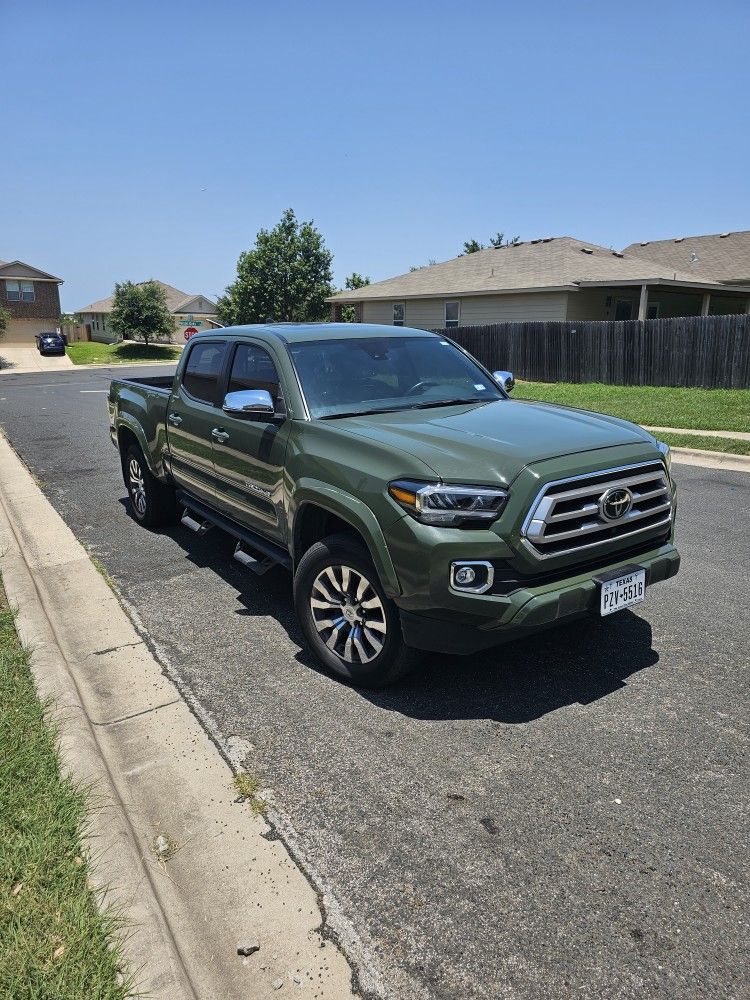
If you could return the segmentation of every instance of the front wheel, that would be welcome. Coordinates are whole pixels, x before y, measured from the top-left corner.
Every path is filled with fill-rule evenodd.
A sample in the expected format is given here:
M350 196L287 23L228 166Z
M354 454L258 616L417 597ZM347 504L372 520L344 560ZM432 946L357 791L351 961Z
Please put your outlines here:
M303 556L295 573L294 594L296 612L308 644L319 660L339 677L357 685L374 688L387 686L406 674L416 663L418 654L406 646L403 640L397 608L385 595L374 566L365 548L349 535L336 535L315 544Z
M131 445L126 451L123 462L123 476L129 495L133 515L138 522L147 527L154 527L175 521L177 510L174 488L157 480L149 470L141 449L136 445Z

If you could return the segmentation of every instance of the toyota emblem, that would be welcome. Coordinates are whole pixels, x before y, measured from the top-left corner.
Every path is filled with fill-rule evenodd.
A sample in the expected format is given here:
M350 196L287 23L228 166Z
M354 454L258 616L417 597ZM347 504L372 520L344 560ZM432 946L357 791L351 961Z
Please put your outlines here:
M633 497L631 492L627 488L621 487L615 487L607 490L602 496L599 502L599 510L602 517L608 521L617 521L624 517L631 509L633 502Z

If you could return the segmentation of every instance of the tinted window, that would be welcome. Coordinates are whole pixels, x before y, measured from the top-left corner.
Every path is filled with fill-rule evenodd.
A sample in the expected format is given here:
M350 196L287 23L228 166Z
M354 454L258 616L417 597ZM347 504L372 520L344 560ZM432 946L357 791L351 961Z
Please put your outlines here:
M216 401L218 382L221 371L225 347L225 342L209 342L192 345L183 376L182 383L186 391L199 400L214 404Z
M254 345L244 344L239 344L236 349L231 370L228 392L252 389L260 389L268 391L276 402L280 393L278 375L273 360L265 349Z

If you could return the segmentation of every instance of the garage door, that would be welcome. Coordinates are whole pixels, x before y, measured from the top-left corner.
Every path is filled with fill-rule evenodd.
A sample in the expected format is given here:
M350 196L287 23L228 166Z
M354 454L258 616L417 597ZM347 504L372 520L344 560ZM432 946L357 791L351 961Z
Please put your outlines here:
M16 345L33 346L35 342L35 336L40 332L54 331L58 325L56 321L48 319L11 319L2 342L4 346Z

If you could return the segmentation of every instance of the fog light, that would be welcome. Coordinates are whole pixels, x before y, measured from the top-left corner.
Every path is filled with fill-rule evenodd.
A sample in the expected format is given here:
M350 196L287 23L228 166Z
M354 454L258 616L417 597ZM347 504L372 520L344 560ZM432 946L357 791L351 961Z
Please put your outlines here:
M492 586L494 578L494 569L491 562L482 560L463 560L450 563L450 587L455 591L477 594L482 594L488 591Z
M475 570L465 565L457 570L454 578L456 583L461 586L468 585L474 582L476 578L476 574Z

